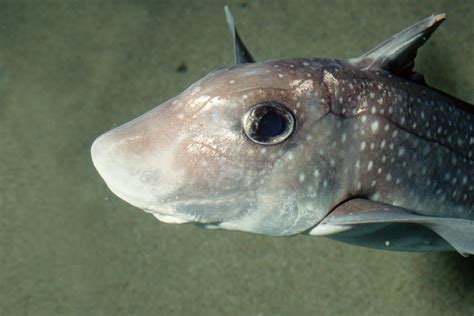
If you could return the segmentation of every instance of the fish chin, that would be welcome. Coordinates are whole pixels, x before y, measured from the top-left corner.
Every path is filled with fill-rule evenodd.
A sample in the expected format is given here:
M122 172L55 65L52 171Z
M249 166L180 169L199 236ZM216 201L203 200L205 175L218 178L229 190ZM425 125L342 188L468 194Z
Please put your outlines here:
M210 224L231 221L243 217L250 205L250 200L246 197L237 195L234 197L229 197L218 199L197 199L181 200L172 202L162 203L158 205L149 207L144 210L153 214L158 219L163 222L170 223L178 223Z
M147 208L147 204L143 202L143 196L140 198L134 197L129 194L125 193L109 183L110 182L106 182L108 188L117 196L121 199L129 204L130 204L141 209L145 209Z
M179 218L174 216L166 215L155 212L154 212L147 210L144 209L144 211L152 213L158 220L165 223L174 224L180 224L187 223L191 222L191 221L184 219Z

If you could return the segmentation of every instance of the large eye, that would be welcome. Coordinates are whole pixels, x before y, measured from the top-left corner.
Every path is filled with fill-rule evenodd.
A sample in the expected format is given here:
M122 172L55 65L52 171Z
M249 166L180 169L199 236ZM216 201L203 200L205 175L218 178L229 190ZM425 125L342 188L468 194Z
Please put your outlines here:
M242 121L243 129L247 137L256 143L266 145L271 145L280 143L287 139L293 131L295 126L295 121L293 116L289 110L285 106L273 101L267 101L255 105L243 116Z

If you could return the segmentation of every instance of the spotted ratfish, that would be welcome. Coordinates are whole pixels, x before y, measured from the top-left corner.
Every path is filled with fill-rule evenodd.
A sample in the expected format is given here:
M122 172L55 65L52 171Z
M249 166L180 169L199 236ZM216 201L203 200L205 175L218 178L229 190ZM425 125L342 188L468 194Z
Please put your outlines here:
M473 166L474 162L474 119L473 106L426 85L422 75L413 71L417 49L423 45L445 18L445 14L433 15L405 29L359 57L347 60L311 58L294 58L255 62L238 34L230 11L225 7L227 21L233 37L235 66L212 72L177 96L128 123L108 131L93 142L91 152L94 165L110 189L123 200L152 214L161 221L169 223L193 223L206 228L218 228L278 236L287 236L303 233L374 248L403 251L434 251L455 250L464 255L474 254Z

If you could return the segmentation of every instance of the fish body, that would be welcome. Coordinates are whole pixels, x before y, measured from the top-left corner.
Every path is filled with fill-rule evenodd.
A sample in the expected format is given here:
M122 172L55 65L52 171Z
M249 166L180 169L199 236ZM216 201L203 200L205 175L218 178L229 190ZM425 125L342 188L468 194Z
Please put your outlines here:
M341 61L326 62L323 72L323 83L327 88L331 108L330 113L339 119L343 128L339 129L340 139L333 137L333 142L330 147L349 153L353 167L352 195L368 197L374 200L415 210L418 214L443 217L456 217L474 219L474 202L473 187L474 119L473 112L468 110L471 105L458 100L429 87L402 79L387 72L375 71L365 71Z
M403 31L361 56L347 61L331 59L294 58L256 63L244 45L235 27L230 11L226 8L227 20L233 36L236 65L213 72L194 84L179 95L139 117L100 136L91 148L94 165L111 190L124 200L152 214L160 220L169 223L193 223L204 227L244 231L275 236L287 236L303 233L331 238L368 247L410 251L456 250L463 254L474 253L473 165L474 161L474 118L471 106L426 85L422 77L412 70L415 53L444 19L443 15L432 16Z

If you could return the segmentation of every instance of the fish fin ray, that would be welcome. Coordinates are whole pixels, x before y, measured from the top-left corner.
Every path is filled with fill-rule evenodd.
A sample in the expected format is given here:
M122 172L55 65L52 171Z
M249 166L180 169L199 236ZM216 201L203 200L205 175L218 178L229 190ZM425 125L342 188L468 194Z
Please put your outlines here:
M310 235L326 236L335 239L351 243L351 238L357 241L364 241L362 245L375 248L381 248L389 250L409 250L413 251L436 250L449 250L443 240L462 255L474 254L474 221L456 218L442 218L418 215L406 209L365 199L356 198L343 203L337 207L319 224L310 231ZM397 229L404 233L398 237L398 241L402 245L383 248L384 240L375 241L371 242L368 238L390 236L387 240L394 237ZM411 240L403 235L407 233L417 234ZM425 227L421 230L420 225Z
M235 25L233 16L228 6L225 6L224 9L228 26L233 38L234 54L234 62L236 65L240 64L251 63L255 62L245 45L241 39Z
M418 48L422 47L437 28L445 19L445 14L433 14L394 35L373 48L359 57L350 59L350 63L367 70L386 70L396 75L421 84L425 84L424 80L422 75L413 71Z

